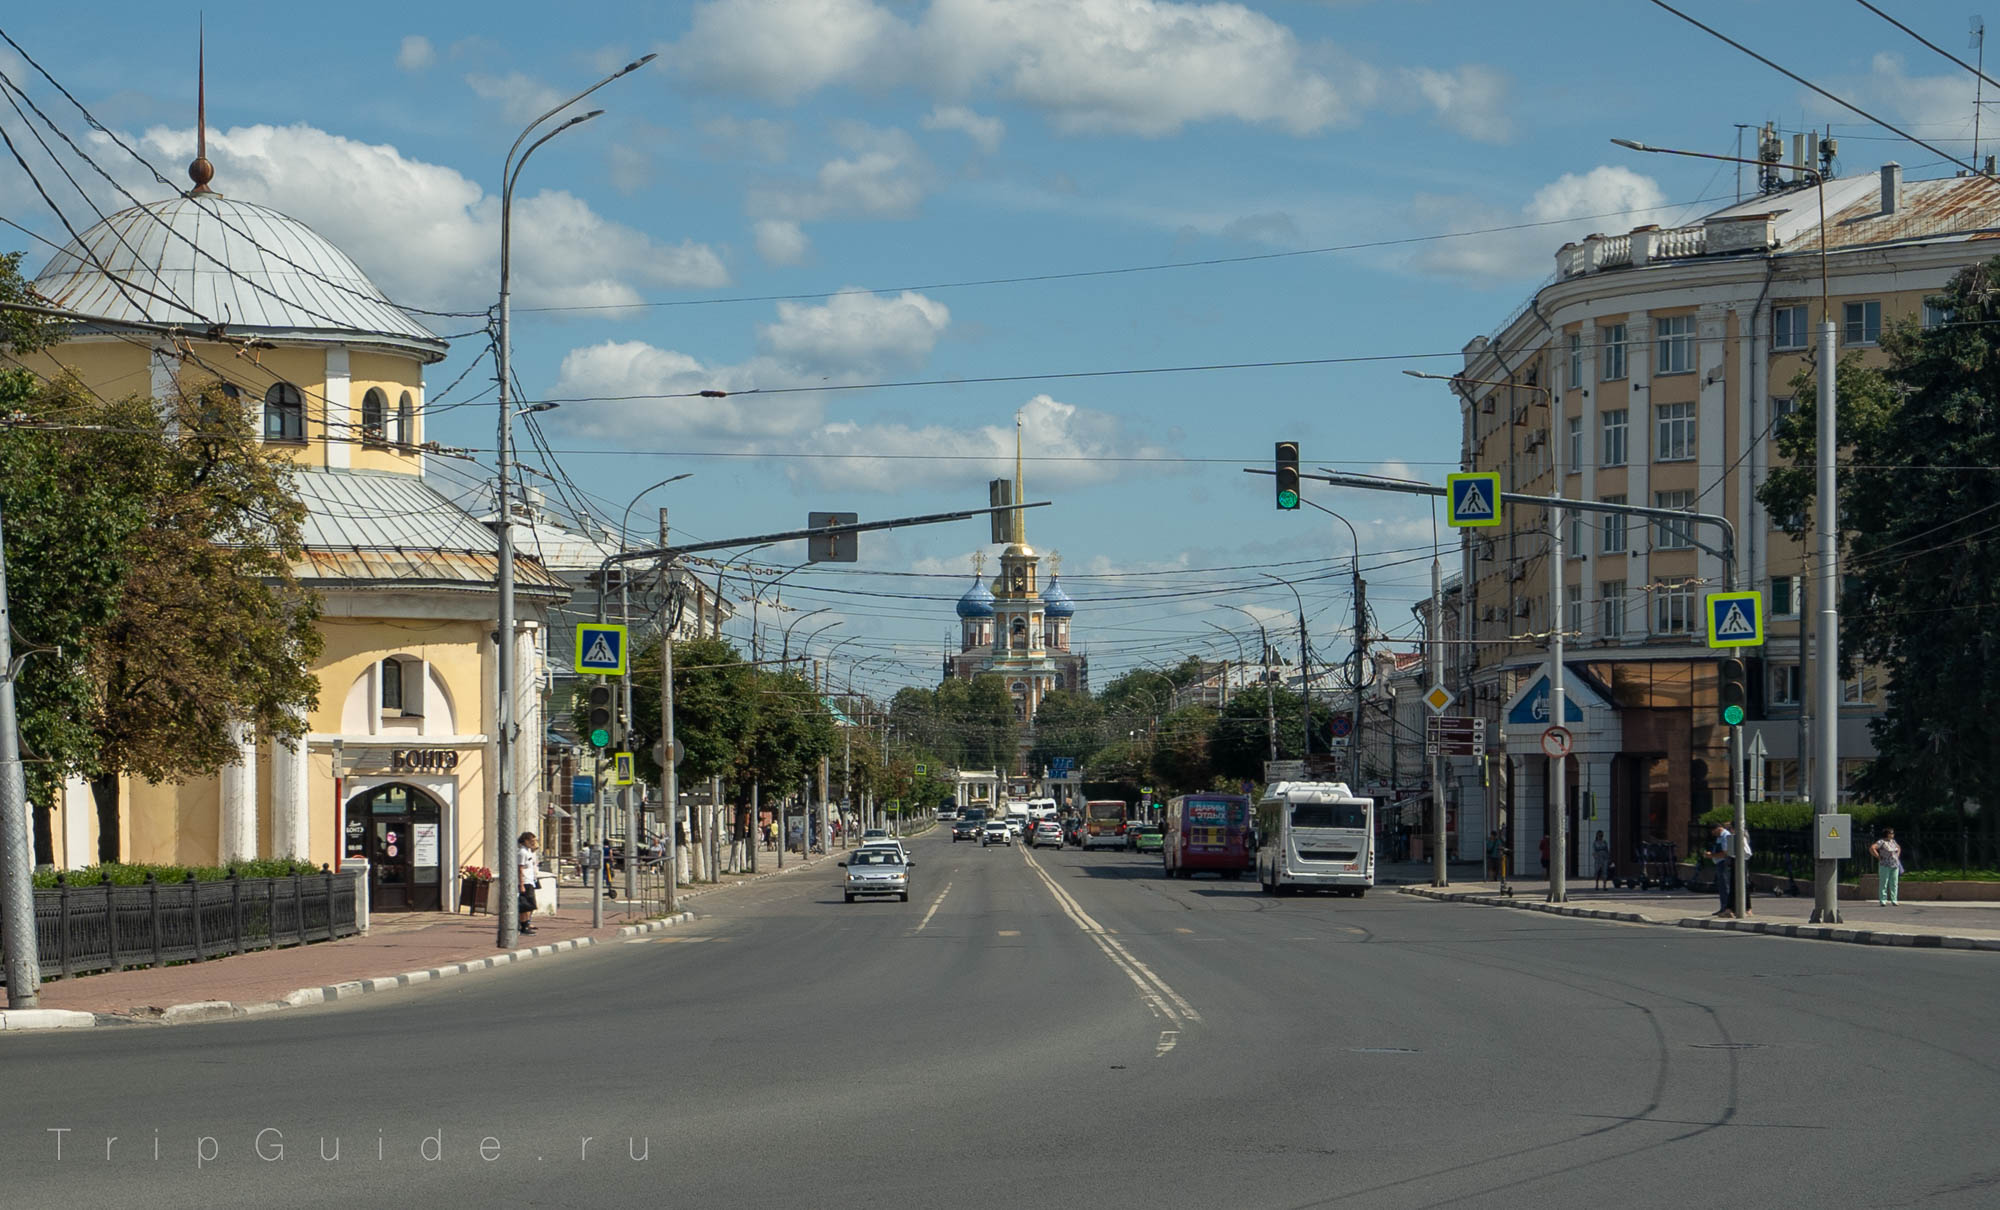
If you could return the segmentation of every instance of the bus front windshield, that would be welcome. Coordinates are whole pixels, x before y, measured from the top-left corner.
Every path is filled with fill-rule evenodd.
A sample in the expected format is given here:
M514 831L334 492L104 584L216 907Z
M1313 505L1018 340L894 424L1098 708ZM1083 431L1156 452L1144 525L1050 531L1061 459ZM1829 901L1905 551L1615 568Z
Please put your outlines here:
M1360 804L1302 804L1291 806L1291 826L1296 829L1311 828L1362 829L1367 826L1367 807Z

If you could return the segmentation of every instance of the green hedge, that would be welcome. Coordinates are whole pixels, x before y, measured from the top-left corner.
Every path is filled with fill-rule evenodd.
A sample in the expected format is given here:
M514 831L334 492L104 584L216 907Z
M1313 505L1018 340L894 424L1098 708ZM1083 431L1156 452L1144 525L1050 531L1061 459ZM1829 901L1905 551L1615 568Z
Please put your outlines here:
M1812 827L1814 808L1810 802L1783 802L1768 801L1745 803L1745 819L1754 839L1756 831L1762 829L1806 829ZM1852 816L1857 825L1873 824L1879 819L1891 826L1908 826L1904 821L1911 818L1911 814L1882 804L1856 803L1843 805L1841 812ZM1704 828L1733 823L1733 808L1727 804L1713 808L1700 816L1698 821Z
M197 882L225 881L232 873L241 878L289 877L295 874L319 874L322 870L311 863L290 858L246 861L230 866L191 866L160 864L108 863L70 871L39 870L35 873L33 885L38 888L55 888L57 874L62 874L70 886L98 885L106 881L121 886L144 885L149 874L158 883L181 883L192 873Z

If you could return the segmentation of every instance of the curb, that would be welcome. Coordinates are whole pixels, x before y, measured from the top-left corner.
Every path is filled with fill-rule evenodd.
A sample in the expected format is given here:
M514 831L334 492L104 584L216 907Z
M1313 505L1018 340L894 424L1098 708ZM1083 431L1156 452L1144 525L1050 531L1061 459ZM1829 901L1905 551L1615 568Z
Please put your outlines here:
M96 1025L95 1015L87 1012L50 1009L16 1009L12 1010L0 1010L0 1031L21 1031L84 1028Z
M1978 938L1947 934L1921 934L1886 932L1837 926L1767 922L1708 917L1686 917L1665 921L1636 912L1586 908L1528 900L1499 899L1490 895L1443 891L1431 888L1403 887L1398 893L1441 902L1466 903L1575 917L1659 926L1750 933L1842 943L1913 948L1936 948L1975 951L2000 952L2000 938Z
M369 994L420 985L485 970L501 968L533 959L596 946L598 938L580 937L417 971L298 989L274 1001L241 1004L224 1000L196 1001L167 1007L154 1019L64 1010L0 1010L0 1030L12 1031L85 1028L101 1024L112 1025L141 1024L179 1025L263 1015L287 1009L350 999ZM622 938L661 931L693 920L693 913L684 911L671 917L620 927L615 937Z

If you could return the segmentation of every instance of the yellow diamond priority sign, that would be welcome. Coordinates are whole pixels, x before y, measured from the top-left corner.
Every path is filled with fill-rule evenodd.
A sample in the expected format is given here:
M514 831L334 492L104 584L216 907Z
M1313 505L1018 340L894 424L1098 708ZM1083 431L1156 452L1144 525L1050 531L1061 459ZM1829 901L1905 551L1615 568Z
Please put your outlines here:
M1424 696L1423 700L1433 713L1441 714L1452 705L1455 700L1455 696L1441 685L1434 687Z

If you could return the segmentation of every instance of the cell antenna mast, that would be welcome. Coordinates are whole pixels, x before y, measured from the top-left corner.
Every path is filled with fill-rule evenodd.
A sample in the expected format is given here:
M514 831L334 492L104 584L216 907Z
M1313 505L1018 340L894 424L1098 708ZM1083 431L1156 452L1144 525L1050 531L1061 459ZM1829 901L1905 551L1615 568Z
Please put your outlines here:
M1984 25L1982 16L1974 15L1970 17L1970 37L1971 47L1976 50L1975 93L1973 151L1972 160L1976 167L1980 161L1980 122L1983 105L1983 57Z

